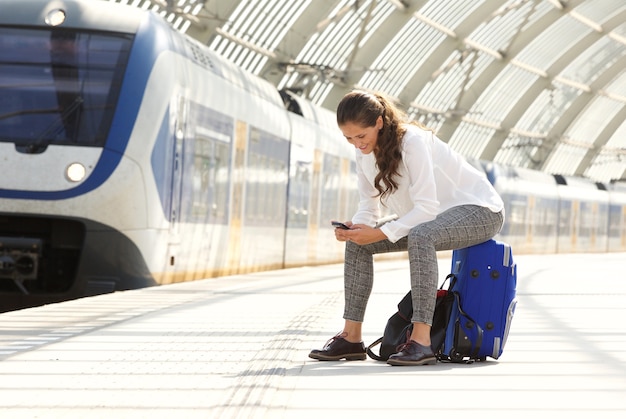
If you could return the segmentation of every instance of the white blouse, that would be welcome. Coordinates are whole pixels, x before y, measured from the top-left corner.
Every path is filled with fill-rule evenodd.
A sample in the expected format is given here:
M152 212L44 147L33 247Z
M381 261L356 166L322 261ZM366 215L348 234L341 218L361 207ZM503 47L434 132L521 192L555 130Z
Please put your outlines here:
M394 177L399 187L382 201L386 208L397 215L397 219L382 225L381 230L392 243L409 234L411 227L433 220L439 214L455 206L470 204L486 207L495 213L504 209L504 203L484 174L480 172L431 132L414 125L406 125L407 130L402 141L402 150L403 160L398 168L399 176ZM374 185L374 179L378 172L375 161L374 153L363 154L356 148L356 162L360 200L358 209L351 221L356 224L364 224L374 227L381 216L381 203Z

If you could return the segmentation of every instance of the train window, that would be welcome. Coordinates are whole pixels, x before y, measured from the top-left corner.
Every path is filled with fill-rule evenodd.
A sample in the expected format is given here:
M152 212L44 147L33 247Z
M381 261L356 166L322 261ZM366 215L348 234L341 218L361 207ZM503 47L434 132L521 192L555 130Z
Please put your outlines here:
M48 144L100 146L104 144L112 118L132 40L131 35L90 33L58 29L46 30L15 28L3 28L0 32L0 120L0 141L13 142L26 152L41 152Z
M207 223L226 224L228 215L227 211L228 205L228 182L230 178L229 164L230 144L206 138L198 137L196 139L191 189L192 195L189 203L191 214L189 214L190 219Z
M234 121L231 117L201 105L195 102L190 102L190 110L186 128L194 133L185 133L185 160L183 164L185 173L184 178L190 180L183 185L183 196L181 204L183 221L216 224L226 224L228 221L230 201L230 185L232 181L231 172L232 135L234 128Z
M288 197L289 206L288 211L288 223L289 227L306 227L308 223L309 211L311 199L311 191L310 191L313 175L313 163L312 159L313 151L297 144L292 143L291 150L291 158Z
M255 127L251 127L247 155L245 190L245 223L249 226L284 226L286 214L287 182L287 167L289 163L289 141Z
M503 228L503 234L514 236L523 237L526 233L526 227L528 224L528 212L529 206L527 197L523 195L515 193L505 193L502 197L506 206L505 213L506 211L506 222Z

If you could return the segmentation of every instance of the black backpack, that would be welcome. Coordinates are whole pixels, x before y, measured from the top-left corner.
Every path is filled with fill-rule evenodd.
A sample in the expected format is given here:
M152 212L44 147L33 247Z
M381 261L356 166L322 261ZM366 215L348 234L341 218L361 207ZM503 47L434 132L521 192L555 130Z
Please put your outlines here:
M397 305L398 311L389 318L382 336L367 347L367 353L372 359L380 361L387 361L390 355L398 352L398 347L407 342L412 330L411 316L413 312L411 296L410 290ZM439 353L444 343L447 325L449 321L452 308L455 303L455 295L447 290L440 288L437 293L436 305L431 330L431 346L435 354ZM378 355L373 352L373 348L380 344L381 347Z

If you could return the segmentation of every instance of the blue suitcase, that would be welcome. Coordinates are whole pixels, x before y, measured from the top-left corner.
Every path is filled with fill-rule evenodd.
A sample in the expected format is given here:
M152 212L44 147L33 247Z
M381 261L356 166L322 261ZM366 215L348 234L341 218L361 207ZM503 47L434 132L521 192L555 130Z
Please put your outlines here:
M456 303L452 305L450 320L446 328L445 338L441 348L436 349L439 359L455 362L471 362L475 360L485 361L487 357L498 359L502 353L506 342L516 305L516 288L517 272L510 246L505 243L492 240L477 245L453 251L451 274L447 277L450 281L448 292L455 296Z

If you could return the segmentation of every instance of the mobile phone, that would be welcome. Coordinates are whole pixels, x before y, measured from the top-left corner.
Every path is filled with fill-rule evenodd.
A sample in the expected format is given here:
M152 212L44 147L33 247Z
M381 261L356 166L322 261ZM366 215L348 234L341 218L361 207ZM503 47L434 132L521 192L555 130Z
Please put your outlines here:
M343 229L348 230L351 228L349 227L343 223L336 221L331 221L331 223L334 227Z

